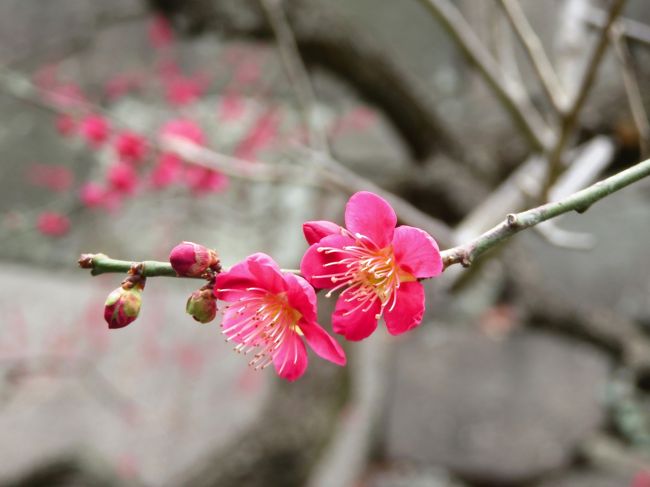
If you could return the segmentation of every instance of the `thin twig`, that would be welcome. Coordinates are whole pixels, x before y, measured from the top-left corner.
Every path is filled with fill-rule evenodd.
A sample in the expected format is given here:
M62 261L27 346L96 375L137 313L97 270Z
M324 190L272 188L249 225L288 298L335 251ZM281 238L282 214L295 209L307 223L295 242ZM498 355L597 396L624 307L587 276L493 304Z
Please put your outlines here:
M499 3L512 27L524 48L524 50L530 61L536 73L543 88L556 112L562 113L567 103L567 98L558 76L549 59L539 38L534 31L521 7L520 3L516 0L499 0Z
M647 113L644 107L643 99L633 64L633 61L626 41L623 36L623 29L618 21L611 29L611 38L617 58L622 68L622 76L632 116L638 132L641 159L649 155L650 143L650 126Z
M526 90L516 81L501 73L498 64L454 5L448 0L420 0L427 9L439 20L467 58L476 68L532 144L536 149L545 150L551 146L554 135L538 111L532 104Z
M480 255L517 233L540 223L571 211L584 212L596 202L617 191L637 181L650 175L650 158L610 177L573 194L558 201L550 203L519 213L509 214L505 220L480 236L462 245L446 250L441 253L445 267L455 264L461 264L467 267Z
M310 79L309 74L301 57L293 31L287 19L282 0L258 0L265 14L275 36L285 72L297 96L305 125L309 131L310 145L313 149L328 153L327 139L316 117L316 97Z
M135 266L141 267L141 275L145 277L177 277L203 279L203 276L194 277L184 276L179 276L170 263L161 261L147 260L138 262L114 259L100 253L101 254L82 254L78 260L79 266L83 269L90 269L91 275L95 276L108 273L116 273L125 274ZM284 272L300 275L300 271L296 269L280 269ZM229 269L224 267L222 270L226 271Z
M548 156L548 168L543 196L547 201L550 190L562 171L562 156L567 145L573 134L580 113L595 81L597 72L608 46L610 29L625 5L626 0L615 0L609 12L608 17L590 57L580 83L579 88L570 106L562 118L558 138Z
M646 46L650 46L650 26L641 22L629 18L619 17L617 22L622 25L623 35L631 41L637 42ZM601 28L606 24L607 13L600 9L596 8L590 8L584 20L592 27Z

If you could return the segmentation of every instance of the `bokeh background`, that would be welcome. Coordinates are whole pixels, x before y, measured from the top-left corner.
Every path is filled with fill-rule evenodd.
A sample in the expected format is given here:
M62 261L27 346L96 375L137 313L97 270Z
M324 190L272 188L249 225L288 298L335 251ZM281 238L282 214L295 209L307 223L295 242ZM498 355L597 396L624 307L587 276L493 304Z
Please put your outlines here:
M99 252L127 260L166 259L171 247L185 239L218 249L225 266L259 250L271 254L283 267L296 268L306 247L300 227L304 220L340 220L350 189L381 187L457 230L460 241L479 234L509 213L533 205L543 179L537 147L424 1L410 0L182 0L1 0L0 17L0 486L37 486L586 487L650 487L650 184L642 182L605 200L583 215L569 215L542 231L525 231L468 270L452 269L427 285L427 315L418 330L392 338L382 328L365 342L346 344L350 365L343 370L313 356L307 374L295 384L283 383L270 369L255 373L221 336L218 324L199 325L183 312L196 281L162 278L148 279L141 317L127 328L109 332L102 317L104 297L122 280L116 273L95 277L75 267L80 252ZM643 0L628 0L617 26L625 56L608 49L564 154L575 169L564 182L574 190L642 159L649 135L642 121L650 93L650 5ZM576 93L610 4L593 0L520 1L568 96ZM498 84L519 95L547 127L559 127L558 118L497 0L459 0L448 3L466 19L465 27L497 69ZM209 150L213 170L194 165L194 158L164 148L165 124L180 120L190 124L200 146ZM144 154L136 161L120 162L119 137L127 131L142 138ZM321 323L328 329L332 301L320 297ZM323 173L338 174L342 184L324 184ZM160 159L171 152L179 161L166 167Z

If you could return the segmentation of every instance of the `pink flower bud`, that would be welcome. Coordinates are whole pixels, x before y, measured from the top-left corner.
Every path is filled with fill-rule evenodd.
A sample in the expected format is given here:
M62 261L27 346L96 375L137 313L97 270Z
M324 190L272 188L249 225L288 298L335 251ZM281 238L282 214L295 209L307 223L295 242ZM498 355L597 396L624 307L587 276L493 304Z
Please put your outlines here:
M130 283L125 283L110 293L105 302L104 317L110 328L113 329L125 327L131 323L137 318L141 308L143 283L139 283L134 285Z
M190 295L186 305L186 312L192 316L197 321L201 323L207 323L215 319L217 311L217 303L212 289L210 287L207 289L203 288L195 291Z
M195 277L199 277L210 268L214 268L219 265L219 259L216 252L201 245L195 243L184 241L173 248L169 256L169 260L173 268L180 276Z

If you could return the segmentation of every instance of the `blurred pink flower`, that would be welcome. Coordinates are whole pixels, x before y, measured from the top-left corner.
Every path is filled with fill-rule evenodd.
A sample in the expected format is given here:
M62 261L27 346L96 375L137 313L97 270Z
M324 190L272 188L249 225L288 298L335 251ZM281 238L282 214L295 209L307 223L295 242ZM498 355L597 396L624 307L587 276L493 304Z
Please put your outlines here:
M40 214L37 221L37 229L44 235L54 237L61 237L68 233L70 229L70 220L64 215L60 213L52 211L47 211Z
M30 183L34 185L44 187L57 192L68 191L74 182L74 175L68 167L61 165L38 164L34 164L27 170L27 178Z
M161 15L156 15L150 21L148 29L148 35L149 41L154 48L161 49L170 46L174 41L174 33L170 23L166 18Z
M107 179L112 189L123 194L130 194L134 193L138 183L138 174L132 166L123 162L116 162L108 170L107 175Z
M119 134L118 134L114 142L114 147L120 159L126 162L139 162L143 160L146 155L148 148L148 144L146 138L137 133L129 131L125 131Z
M169 186L178 180L181 176L183 168L182 160L175 154L167 152L164 152L159 155L155 166L149 175L151 185L155 188L164 188Z
M141 87L141 80L137 74L126 74L118 74L109 79L105 84L104 89L107 97L110 101L114 101Z
M273 363L278 375L290 381L298 379L306 371L308 359L303 337L317 355L338 365L345 365L346 359L343 349L317 322L315 292L304 279L289 273L283 273L275 262L266 254L258 253L248 257L225 272L220 273L216 278L215 293L218 299L231 303L226 307L221 327L228 340L237 343L236 350L245 354L254 351L253 359L248 363L256 369L263 368Z
M80 128L80 133L87 143L93 147L98 148L108 139L110 131L110 127L108 122L103 116L93 114L87 116L81 121Z
M183 106L195 102L202 96L205 89L206 82L202 79L183 76L183 75L169 76L165 82L165 94L167 102L174 106Z
M225 121L225 122L238 120L244 113L245 109L245 105L243 97L235 93L226 93L221 100L218 109L218 117L220 121Z
M246 136L238 144L234 151L235 157L247 160L255 160L259 151L266 148L277 138L279 129L279 118L276 111L272 109L259 116L255 123Z
M629 487L650 487L650 471L644 470L640 470L634 477Z
M228 177L218 171L208 168L192 164L188 164L185 169L185 181L192 192L197 195L206 193L223 191L228 188L229 182Z
M315 287L329 289L327 296L342 288L332 319L333 329L350 340L360 340L367 337L376 329L378 320L383 316L389 332L394 335L403 333L419 325L422 319L425 307L424 289L418 279L434 277L442 272L443 267L437 243L425 232L417 228L406 226L395 227L397 219L394 211L386 201L371 192L359 192L352 196L346 206L345 215L346 229L331 222L315 221L305 223L303 228L306 239L310 245L301 262L302 275Z
M62 114L56 117L55 123L57 131L61 136L66 137L71 135L75 132L77 124L75 120L71 115L66 114Z
M199 145L203 145L205 142L205 138L202 128L195 122L188 119L172 119L163 125L159 132L160 138L173 137L185 138Z
M106 189L96 182L88 182L83 184L79 191L79 197L82 204L88 208L95 208L103 206L105 202Z

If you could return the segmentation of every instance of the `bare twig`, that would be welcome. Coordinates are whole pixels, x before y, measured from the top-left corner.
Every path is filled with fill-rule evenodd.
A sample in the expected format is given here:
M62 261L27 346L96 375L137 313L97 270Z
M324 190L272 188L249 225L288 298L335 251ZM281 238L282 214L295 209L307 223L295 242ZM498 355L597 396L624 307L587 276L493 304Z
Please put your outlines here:
M584 212L592 205L603 198L635 182L650 175L650 158L615 175L603 180L558 201L550 203L519 213L509 214L505 220L480 236L464 244L442 252L443 261L446 268L459 263L467 267L480 255L522 230L535 226L540 223L571 211Z
M499 3L503 9L512 27L523 46L526 53L538 77L543 88L556 112L561 113L567 105L567 99L560 81L549 59L539 38L534 31L521 7L520 3L516 0L499 0Z
M294 34L285 14L283 0L258 0L267 18L276 39L282 62L287 76L295 91L303 115L304 123L309 131L310 144L313 149L328 152L327 140L316 116L316 98L308 72L302 60Z
M650 126L647 113L644 107L643 100L634 67L632 57L628 48L627 42L623 36L623 29L619 21L611 28L611 39L619 62L622 68L622 75L625 88L631 113L639 135L639 139L640 153L642 158L649 155L650 143Z
M501 73L495 60L460 13L449 0L420 0L423 4L441 23L460 48L463 53L478 70L493 91L535 148L544 150L552 145L554 135L537 110L532 104L528 95L522 86L510 77L505 76Z
M608 17L590 57L576 94L568 109L562 118L561 125L557 140L548 156L548 170L543 194L544 199L548 199L550 190L562 171L562 156L567 145L573 134L579 115L595 81L597 72L608 46L610 29L625 5L626 0L615 0L609 12Z
M631 41L637 42L650 47L650 26L632 19L621 17L617 22L621 24L622 32L625 37ZM607 17L607 13L600 9L595 8L591 8L584 14L584 20L592 27L602 28L605 24Z

